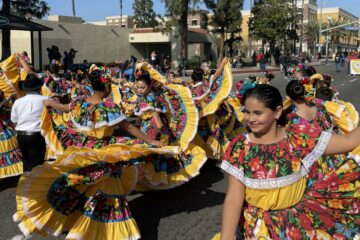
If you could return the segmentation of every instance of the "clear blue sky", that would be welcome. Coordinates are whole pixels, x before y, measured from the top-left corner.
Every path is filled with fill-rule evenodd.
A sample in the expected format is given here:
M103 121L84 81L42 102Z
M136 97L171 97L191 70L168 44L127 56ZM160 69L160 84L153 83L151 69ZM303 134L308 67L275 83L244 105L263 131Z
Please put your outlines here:
M93 21L100 21L105 20L105 17L108 16L120 15L120 0L76 0L76 15L82 17L86 22ZM323 0L323 7L340 7L357 16L360 16L360 0ZM50 15L63 15L72 16L72 0L46 0L51 8ZM132 15L133 13L132 6L133 0L123 0L123 15ZM154 4L154 8L157 13L164 14L164 4L162 0L153 0ZM249 9L250 0L244 0L244 9ZM317 1L320 3L320 0Z

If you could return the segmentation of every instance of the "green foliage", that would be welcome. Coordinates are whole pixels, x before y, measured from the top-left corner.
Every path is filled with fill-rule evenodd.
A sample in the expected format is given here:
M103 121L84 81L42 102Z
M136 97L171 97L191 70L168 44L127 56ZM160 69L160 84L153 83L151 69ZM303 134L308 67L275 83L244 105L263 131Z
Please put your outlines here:
M305 30L305 37L308 41L312 42L316 42L318 38L319 34L319 22L315 21L310 21L309 23L304 26Z
M171 31L173 27L178 27L179 29L180 37L181 41L181 51L187 59L187 37L188 25L187 21L189 10L190 5L192 5L194 9L197 5L197 4L201 2L200 0L162 0L165 4L166 13L166 17L171 21L166 21L166 22L163 27L162 25L162 30Z
M209 25L213 27L212 33L216 33L221 35L220 50L220 54L219 59L221 59L223 55L224 51L224 44L228 44L227 45L229 49L230 56L232 56L233 50L233 43L237 41L242 41L241 37L236 37L235 34L238 33L240 34L241 30L242 18L241 11L243 7L243 0L204 0L205 5L212 11L214 15L210 19ZM225 41L225 33L230 33L230 38Z
M50 9L50 8L46 1L38 0L8 0L6 1L10 1L11 7L11 13L19 16L24 17L29 19L34 18L40 19L49 13Z
M297 37L296 31L299 18L298 10L296 6L292 4L293 0L263 0L262 3L255 5L252 12L254 16L254 28L253 35L255 39L259 40L261 39L265 42L270 43L270 47L274 47L277 41L282 41L287 38L288 39L296 39Z
M206 5L214 14L209 23L213 28L212 32L221 34L224 33L237 33L241 32L242 17L240 12L243 8L243 0L203 0Z
M158 26L158 23L156 19L157 15L154 11L153 8L153 1L151 0L135 0L133 3L134 16L134 20L137 27L140 28L149 28L149 27L153 28Z

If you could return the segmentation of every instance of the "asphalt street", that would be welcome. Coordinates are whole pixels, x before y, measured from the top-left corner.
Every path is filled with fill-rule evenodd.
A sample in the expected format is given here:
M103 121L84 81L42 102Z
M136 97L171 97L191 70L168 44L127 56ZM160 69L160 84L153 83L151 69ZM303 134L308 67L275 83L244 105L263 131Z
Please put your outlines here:
M204 240L211 239L213 235L220 231L222 204L225 196L226 188L226 178L222 172L215 166L214 162L208 161L202 169L201 174L184 185L171 190L152 192L144 194L135 194L129 197L129 204L133 215L139 226L143 239L148 240L171 240L175 239L184 240ZM17 226L12 220L12 216L15 212L15 194L17 177L0 180L0 240L10 239L14 236L20 233ZM335 64L331 64L314 67L321 73L328 73L334 77L333 85L339 90L340 94L339 98L343 100L352 102L357 109L360 109L360 76L348 76L344 68L341 73L335 73ZM273 81L273 85L279 88L283 94L286 82L282 73L278 72L274 72L276 77ZM249 74L237 74L233 76L235 82L246 77ZM53 238L55 237L43 238L35 236L31 239L62 239L65 237Z

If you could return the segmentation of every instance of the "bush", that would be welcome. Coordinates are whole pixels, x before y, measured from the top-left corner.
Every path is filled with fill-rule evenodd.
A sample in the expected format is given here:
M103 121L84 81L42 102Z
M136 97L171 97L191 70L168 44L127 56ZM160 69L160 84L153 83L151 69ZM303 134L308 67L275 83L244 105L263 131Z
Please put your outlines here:
M189 69L193 69L201 66L202 63L201 58L200 56L196 55L192 56L188 61L187 64L187 68Z

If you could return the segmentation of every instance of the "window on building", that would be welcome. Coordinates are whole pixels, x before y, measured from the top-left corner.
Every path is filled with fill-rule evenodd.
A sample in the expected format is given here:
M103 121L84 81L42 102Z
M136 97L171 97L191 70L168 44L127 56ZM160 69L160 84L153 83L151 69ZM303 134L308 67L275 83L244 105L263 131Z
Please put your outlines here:
M198 20L197 19L193 19L192 21L191 19L191 26L197 26L198 24Z

